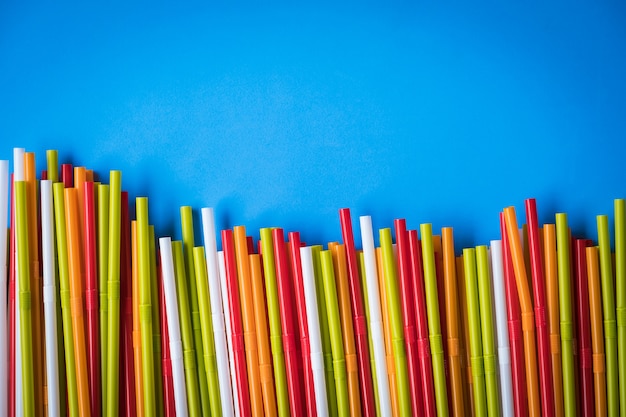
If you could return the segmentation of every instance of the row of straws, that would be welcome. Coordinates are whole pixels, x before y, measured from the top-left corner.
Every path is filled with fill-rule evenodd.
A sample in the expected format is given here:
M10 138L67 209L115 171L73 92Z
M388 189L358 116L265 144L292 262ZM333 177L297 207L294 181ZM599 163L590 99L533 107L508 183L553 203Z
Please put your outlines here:
M0 161L0 221L11 226L0 242L0 295L8 304L0 313L0 359L9 366L0 368L0 414L11 416L174 416L328 416L460 416L617 415L626 408L626 245L625 200L615 200L613 255L607 215L597 216L598 244L571 237L565 213L556 214L556 223L539 226L535 199L526 200L526 223L520 230L513 206L504 209L500 216L502 239L455 254L452 227L434 236L431 224L421 224L419 230L407 230L405 219L394 220L395 244L390 227L379 230L380 247L375 247L371 217L359 217L362 249L355 248L350 210L339 210L343 243L306 246L297 231L285 234L281 228L262 228L257 242L242 225L216 233L212 208L201 209L203 246L196 246L192 207L181 207L182 241L156 237L148 219L148 198L137 197L133 221L127 193L122 191L120 171L110 171L109 184L94 181L94 171L65 164L59 169L57 151L47 151L47 168L37 180L34 153L15 148L12 176L7 161Z

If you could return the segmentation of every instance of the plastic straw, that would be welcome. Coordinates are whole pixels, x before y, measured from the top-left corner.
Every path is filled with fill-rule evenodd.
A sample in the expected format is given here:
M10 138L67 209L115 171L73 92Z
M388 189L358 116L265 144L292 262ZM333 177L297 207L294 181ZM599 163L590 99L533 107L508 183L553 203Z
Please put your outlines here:
M135 371L133 348L134 343L133 334L133 283L137 281L136 274L133 278L133 245L131 237L131 223L129 217L128 192L121 192L120 198L121 202L120 221L121 226L120 235L120 301L121 305L120 324L121 339L120 358L123 365L121 372L123 372L121 392L122 398L119 402L120 415L137 409L137 400L142 398L140 389L138 398L135 388L135 376L141 375L140 370Z
M15 269L15 337L15 379L14 383L15 389L15 413L18 417L24 414L23 384L22 379L23 374L22 367L21 329L20 318L21 313L20 300L20 288L18 252L17 233L14 233L15 247L14 245ZM24 158L25 150L22 148L14 148L14 183L18 181L24 181ZM12 207L17 211L17 203L15 200ZM17 229L17 225L14 222L14 229ZM14 201L15 199L15 183L14 185Z
M619 374L619 381L623 381L619 384L619 399L622 409L626 409L626 211L626 201L623 199L615 199L614 203L615 219L615 247L616 297L617 343Z
M491 240L490 247L492 266L493 292L493 297L495 305L496 331L498 350L499 375L500 379L500 393L502 410L502 414L506 416L514 416L514 403L513 398L509 340L507 321L506 301L503 264L502 245L502 240Z
M102 415L107 415L106 409L107 403L106 399L107 359L108 309L107 294L109 233L109 185L101 184L97 186L98 198L98 214L97 218L98 226L98 288L99 292L100 322L100 353L102 401Z
M154 230L154 226L149 225L149 249L150 271L150 282L152 334L154 381L155 403L157 416L162 417L164 413L163 379L161 338L161 329L160 322L157 268L156 243Z
M9 191L8 187L9 179L9 162L3 159L0 163L0 257L0 300L7 300L7 266L8 232L6 228L8 221ZM0 414L8 415L8 378L0 378ZM4 364L8 364L8 341L6 336L0 339L0 363ZM8 335L7 322L7 309L0 309L0 334L4 335ZM54 299L52 299L52 304L54 311L54 316L47 316L46 329L48 331L47 323L53 318L54 320L54 351L56 354L56 305ZM51 213L52 208L51 189L48 184L48 201ZM56 395L58 401L58 384L56 388L52 387L51 395ZM49 214L48 223L52 222L51 214ZM54 372L54 369L49 369L49 375ZM52 262L54 262L54 253L52 249ZM56 364L57 358L55 357L53 363ZM51 408L54 414L54 403ZM54 284L54 276L52 276L52 284ZM58 411L58 402L56 408Z
M163 373L162 374L164 413L164 417L172 417L176 416L174 388L169 340L169 330L166 312L164 288L161 269L159 260L159 266L157 275L159 306L159 315L161 331L161 349L162 353L161 360Z
M592 349L590 319L589 296L587 272L586 247L590 242L583 239L576 239L575 244L576 274L575 284L577 288L576 307L578 319L577 324L578 343L577 348L579 353L578 358L578 367L580 374L580 392L583 416L593 416L594 410L593 376L592 361Z
M136 412L137 416L142 417L145 415L145 408L144 404L145 400L143 384L143 365L142 348L140 309L139 282L139 260L138 247L137 224L136 220L131 222L132 236L132 299L133 321L133 347L134 369L136 369L135 381L136 403Z
M475 416L475 411L473 395L473 378L471 368L471 353L469 335L469 321L467 315L467 298L465 286L464 261L462 254L456 258L456 268L458 277L459 303L459 307L462 312L461 316L462 334L463 338L462 363L463 377L466 382L467 389L464 390L465 403L467 415L471 416Z

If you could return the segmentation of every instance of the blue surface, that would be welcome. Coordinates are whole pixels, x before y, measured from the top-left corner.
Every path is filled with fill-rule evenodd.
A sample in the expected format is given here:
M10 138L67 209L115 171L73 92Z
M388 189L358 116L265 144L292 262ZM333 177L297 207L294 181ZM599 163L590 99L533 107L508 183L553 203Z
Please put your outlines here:
M489 2L473 6L439 2L344 5L246 4L128 5L60 4L36 5L15 1L0 1L0 158L11 158L14 145L38 153L38 167L44 168L44 150L58 148L61 160L93 168L108 182L108 169L123 169L123 185L133 196L149 195L151 220L159 233L180 236L179 205L215 206L219 229L244 223L255 236L261 226L275 225L302 232L303 240L311 244L341 239L337 209L351 206L358 236L358 214L372 214L375 228L392 226L393 217L405 216L411 229L430 221L435 227L454 226L458 249L499 237L498 213L505 205L516 205L521 223L524 197L537 197L541 222L554 222L554 212L567 211L574 233L595 237L595 214L613 212L613 198L626 196L624 185L626 119L626 8L621 2L583 1L572 4L526 4Z

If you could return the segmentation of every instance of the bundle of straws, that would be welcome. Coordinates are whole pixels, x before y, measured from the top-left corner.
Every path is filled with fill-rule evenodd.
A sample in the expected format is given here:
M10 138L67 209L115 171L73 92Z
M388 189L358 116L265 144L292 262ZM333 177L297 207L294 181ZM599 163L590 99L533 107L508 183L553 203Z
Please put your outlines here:
M0 241L0 295L8 304L0 313L0 360L9 365L0 369L0 414L11 416L127 416L362 416L498 416L618 415L626 406L626 200L615 200L613 254L607 215L597 216L598 246L585 238L572 238L565 213L557 213L555 224L539 225L535 199L525 201L526 224L520 229L513 206L500 213L501 239L455 254L452 227L434 235L431 224L421 224L419 230L408 230L404 219L394 220L395 244L390 227L379 230L380 247L375 247L371 217L359 217L362 250L355 247L350 210L339 210L343 243L307 246L296 231L285 234L282 228L262 228L257 242L242 225L216 233L213 209L201 209L203 246L197 246L191 207L181 207L182 242L164 236L157 240L149 221L147 197L137 197L133 217L119 171L110 171L109 184L95 181L94 171L65 164L59 168L57 151L47 151L47 167L37 180L34 153L14 149L14 172L10 177L8 161L0 161L0 223L11 225Z

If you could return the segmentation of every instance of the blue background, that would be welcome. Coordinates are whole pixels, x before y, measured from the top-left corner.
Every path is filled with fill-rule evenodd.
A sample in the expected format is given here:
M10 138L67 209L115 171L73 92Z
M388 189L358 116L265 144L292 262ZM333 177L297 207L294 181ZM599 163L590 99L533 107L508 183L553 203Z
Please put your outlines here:
M95 169L106 182L109 169L123 169L123 186L134 196L150 196L150 214L159 234L180 236L179 205L215 206L218 229L244 223L257 237L259 227L274 225L301 231L308 244L341 239L337 209L351 206L357 236L358 215L372 214L375 228L392 226L393 219L402 215L413 229L423 222L455 227L457 249L499 238L498 212L505 206L516 205L521 223L524 198L537 197L541 222L554 222L554 212L567 211L574 234L595 237L595 214L612 213L614 197L623 197L626 120L626 9L620 1L587 1L540 4L536 2L488 2L470 5L445 2L396 2L349 4L278 2L173 4L144 2L135 5L0 1L0 159L12 159L12 148L18 145L38 154L38 168L44 168L45 149L58 148L61 160Z

